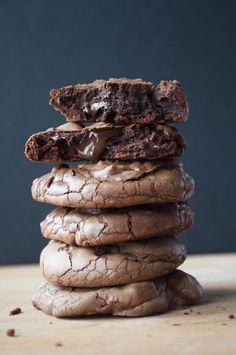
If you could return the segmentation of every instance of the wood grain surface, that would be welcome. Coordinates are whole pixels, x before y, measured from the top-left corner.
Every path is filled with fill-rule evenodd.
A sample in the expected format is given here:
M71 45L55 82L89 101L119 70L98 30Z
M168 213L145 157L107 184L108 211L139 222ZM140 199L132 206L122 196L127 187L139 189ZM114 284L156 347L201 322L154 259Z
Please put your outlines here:
M48 316L33 308L31 304L31 293L38 286L42 279L39 266L35 265L0 267L0 355L74 354L93 355L105 354L109 355L124 354L134 355L139 354L151 355L170 354L236 354L236 258L236 254L219 254L217 255L190 256L181 268L197 277L205 289L203 304L183 310L174 311L166 314L136 319L104 317L93 317L81 319L58 319ZM9 316L9 311L16 307L21 307L23 313L13 316ZM8 337L5 331L10 328L15 328L15 337ZM235 316L230 318L230 314Z

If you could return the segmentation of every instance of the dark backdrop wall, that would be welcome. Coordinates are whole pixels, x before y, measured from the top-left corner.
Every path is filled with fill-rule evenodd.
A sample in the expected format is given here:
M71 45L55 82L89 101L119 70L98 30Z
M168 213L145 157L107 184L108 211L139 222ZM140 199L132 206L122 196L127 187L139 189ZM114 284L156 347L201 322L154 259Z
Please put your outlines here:
M236 128L235 105L235 73L236 1L198 0L169 1L165 0L74 1L54 0L2 1L0 3L0 54L1 176L1 223L0 264L38 262L39 253L45 242L40 234L39 223L53 207L34 202L31 198L30 189L32 180L50 170L52 165L31 163L23 155L25 141L32 133L63 123L63 118L48 106L48 91L52 88L79 82L89 82L97 78L103 78L125 76L134 78L139 77L156 82L162 79L177 79L182 82L190 103L190 116L187 123L178 126L188 140L188 149L183 158L186 170L196 179L196 191L191 203L196 210L197 224L182 237L190 253L232 251L236 249L235 202L236 198L235 137Z

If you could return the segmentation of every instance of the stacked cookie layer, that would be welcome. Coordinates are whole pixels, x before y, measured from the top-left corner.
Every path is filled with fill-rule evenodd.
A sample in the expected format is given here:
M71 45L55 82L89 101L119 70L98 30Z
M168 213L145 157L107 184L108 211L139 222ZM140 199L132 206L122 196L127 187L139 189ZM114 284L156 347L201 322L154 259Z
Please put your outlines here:
M40 262L45 280L33 296L33 305L49 314L60 317L79 316L93 314L108 314L124 316L140 316L163 312L199 302L202 292L200 284L191 276L176 269L186 259L186 251L184 245L175 236L194 224L194 213L186 201L192 195L194 187L193 179L185 172L179 159L186 146L185 140L177 129L168 125L171 122L183 122L187 119L188 109L186 99L178 81L162 81L157 86L139 79L110 79L98 80L93 83L71 86L52 90L50 104L64 115L68 122L56 128L51 128L44 132L37 133L30 137L26 144L25 154L30 160L45 162L80 162L75 168L64 164L54 167L50 173L35 180L32 187L32 195L35 200L60 206L49 214L41 224L41 230L44 237L51 240L41 253Z

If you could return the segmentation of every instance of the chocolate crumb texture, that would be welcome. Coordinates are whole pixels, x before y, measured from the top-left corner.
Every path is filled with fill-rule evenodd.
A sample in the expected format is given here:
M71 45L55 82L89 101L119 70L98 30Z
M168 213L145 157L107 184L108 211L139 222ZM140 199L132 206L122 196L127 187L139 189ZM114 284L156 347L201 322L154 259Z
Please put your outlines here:
M11 328L12 329L7 329L6 334L6 335L10 337L14 337L15 335L15 329Z
M31 136L26 144L25 153L28 159L34 161L49 162L78 161L82 160L93 161L98 161L99 159L124 160L146 159L151 160L176 156L181 156L185 149L186 143L180 132L178 132L176 128L165 125L155 124L134 124L127 126L116 126L102 123L96 124L74 131L67 131L68 128L61 129L60 127L37 133Z
M69 121L82 123L103 122L124 124L139 123L147 123L156 122L160 123L167 122L183 122L187 120L188 114L188 104L182 88L179 82L175 80L171 81L162 81L157 85L138 79L117 78L113 78L106 80L97 80L93 83L72 85L56 89L50 90L50 104L54 109L58 111Z
M22 313L22 311L20 307L18 307L13 309L9 312L9 314L10 316L20 314L18 313Z
M232 314L231 314L227 317L230 319L235 319L235 316Z

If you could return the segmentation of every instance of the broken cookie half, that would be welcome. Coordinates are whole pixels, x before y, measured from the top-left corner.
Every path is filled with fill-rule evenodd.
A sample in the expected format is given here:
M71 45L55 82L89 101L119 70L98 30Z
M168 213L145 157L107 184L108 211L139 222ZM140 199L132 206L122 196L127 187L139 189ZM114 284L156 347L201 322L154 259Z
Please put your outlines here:
M155 159L178 156L181 156L185 149L186 144L184 139L176 128L158 124L133 124L128 126L114 125L102 123L97 123L87 127L81 128L78 124L70 122L64 125L41 132L32 135L26 143L25 154L31 161L48 162L81 161L81 160L94 161L101 159L136 160L134 159Z
M132 123L145 123L156 122L160 123L167 122L183 122L187 120L188 114L188 104L182 88L180 84L177 80L161 81L158 85L138 79L116 78L111 78L107 80L97 80L88 84L83 84L71 85L56 89L50 90L50 105L52 106L70 121L76 121L80 123L105 122L112 123L121 123L126 125Z

